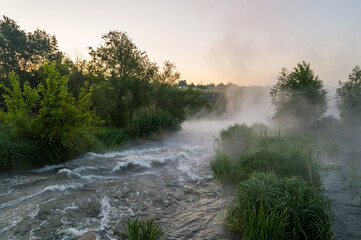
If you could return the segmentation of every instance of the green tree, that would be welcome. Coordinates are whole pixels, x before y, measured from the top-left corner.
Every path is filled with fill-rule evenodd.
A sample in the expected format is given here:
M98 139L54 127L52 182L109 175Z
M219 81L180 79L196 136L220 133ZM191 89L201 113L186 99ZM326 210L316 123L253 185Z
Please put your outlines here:
M165 61L161 72L159 73L157 78L156 79L159 83L171 85L174 85L178 83L176 82L180 79L181 75L177 70L176 72L176 67L174 63L172 63L169 61Z
M3 97L5 102L6 111L0 111L0 119L4 120L5 124L9 126L12 130L14 135L17 137L29 137L31 130L31 118L34 114L34 110L40 97L37 89L32 89L27 81L24 83L23 88L20 86L19 77L13 72L11 72L9 78L10 83L12 87L7 88L4 84L0 84L0 86L4 91Z
M15 21L3 15L3 20L0 20L0 77L5 78L8 76L11 71L14 71L22 77L22 74L38 68L41 63L45 60L50 60L52 61L56 59L58 55L57 41L55 37L48 34L45 31L37 29L32 34L31 32L27 33L18 26Z
M309 64L303 62L298 64L290 74L284 67L282 70L279 76L278 76L276 85L272 88L270 93L275 110L273 119L279 126L288 127L308 127L321 120L327 109L327 92L324 88L323 83L314 73Z
M96 130L95 126L101 123L100 119L96 116L92 106L91 98L92 90L87 84L81 89L77 100L68 91L67 83L69 79L65 76L61 76L55 68L55 64L44 64L44 70L47 75L45 86L40 83L37 88L32 88L26 81L22 90L19 79L15 73L10 73L11 88L1 85L5 90L4 98L6 105L6 111L1 111L1 117L13 130L14 136L19 139L24 138L43 142L75 152L84 150L94 139L93 134Z
M10 72L14 71L19 77L21 86L26 81L33 87L39 83L39 78L37 74L37 71L41 65L45 60L55 61L59 56L59 52L57 46L57 42L55 36L48 35L45 31L37 29L32 34L31 32L27 33L18 26L15 21L3 15L3 20L0 20L0 80L6 87L10 87L11 83L9 81ZM4 99L0 98L0 109L4 110L5 106ZM0 91L0 96L4 94L4 90Z
M361 120L360 122L361 114L361 70L359 66L356 66L349 75L347 81L343 83L339 81L339 87L336 91L337 104L340 114L341 119L345 121L349 124L356 125L361 125Z
M90 54L92 59L89 65L89 72L93 75L92 82L96 84L95 89L95 102L102 116L104 115L111 125L119 127L127 125L135 109L149 101L149 96L150 82L158 71L157 67L154 63L150 62L145 52L140 51L125 32L112 31L102 37L106 43L95 50L90 47ZM109 105L103 109L104 102Z
M77 101L68 90L68 76L61 76L60 74L55 68L55 64L45 64L44 68L47 75L45 86L40 86L40 92L42 96L40 103L40 108L39 113L34 120L34 126L36 136L37 136L53 145L60 145L65 148L80 151L85 149L94 139L93 134L95 131L94 125L99 124L100 121L91 108L91 96L92 88L89 88L87 84L82 88Z

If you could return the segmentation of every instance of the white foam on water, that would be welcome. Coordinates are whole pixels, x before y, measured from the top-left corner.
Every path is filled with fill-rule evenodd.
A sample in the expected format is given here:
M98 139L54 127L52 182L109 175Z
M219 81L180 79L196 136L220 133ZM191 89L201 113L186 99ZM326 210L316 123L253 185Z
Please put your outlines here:
M29 217L32 219L36 218L34 217L38 215L40 208L39 210L39 205L37 205L34 211L29 214Z
M83 184L71 184L67 185L62 184L58 185L48 186L41 191L40 194L45 192L48 191L54 192L57 191L63 191L61 192L68 190L74 190L82 188L85 185Z
M10 190L4 193L1 193L0 196L1 197L12 194L14 190L12 189L10 189Z
M41 228L34 228L36 229L31 229L29 236L29 240L39 240L40 239L41 240L42 238L34 236L34 232L35 230L39 230Z
M37 193L22 197L12 201L10 201L6 203L0 204L0 209L2 209L12 205L32 198L42 194L48 191L52 192L59 191L64 192L62 191L70 190L74 190L82 188L85 185L83 184L74 184L66 185L60 184L62 185L58 185L48 186L43 189Z
M100 230L104 230L107 226L109 222L109 217L111 210L111 206L108 197L105 196L100 202L101 204L99 217L101 217L100 224L101 224L100 229Z
M84 235L86 233L90 231L89 229L77 230L79 229L73 228L68 228L64 230L64 232L67 238L62 238L65 239L71 239L75 237L79 237Z
M70 178L75 176L75 177L79 178L83 177L80 174L73 171L69 169L65 168L64 168L60 170L59 170L57 174L64 174Z
M1 231L1 233L9 230L13 228L20 222L25 218L18 216L14 218L10 221L10 224Z
M117 152L113 152L103 153L105 154L90 152L85 155L88 159L89 157L93 159L96 158L113 158L123 155L123 152L115 151Z
M68 206L66 207L62 210L56 209L59 211L63 213L65 213L69 210L79 209L79 207L73 202L71 206Z
M112 180L119 179L119 177L109 176L108 177L96 175L88 175L84 176L81 176L81 179L83 179L87 181L103 180Z
M72 170L74 172L79 173L86 170L97 170L98 168L90 166L81 166L83 167L79 167Z
M66 164L59 164L57 165L48 165L39 169L35 169L31 170L31 172L40 173L53 170L59 168L66 167Z

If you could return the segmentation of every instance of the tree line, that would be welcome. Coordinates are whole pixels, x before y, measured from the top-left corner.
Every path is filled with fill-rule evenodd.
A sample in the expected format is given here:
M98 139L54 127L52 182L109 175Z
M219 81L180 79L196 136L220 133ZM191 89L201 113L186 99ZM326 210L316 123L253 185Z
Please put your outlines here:
M327 90L325 88L323 82L314 72L311 68L309 63L303 62L300 63L290 72L285 68L281 71L276 83L271 90L270 94L273 106L275 107L275 112L272 119L278 126L288 128L304 128L315 127L323 124L329 117L325 116L329 99ZM349 75L347 81L343 82L339 81L339 86L336 90L336 101L342 123L354 127L361 127L361 70L359 66L356 66Z
M207 104L199 89L188 88L184 89L177 87L177 82L181 76L174 63L167 61L160 67L150 60L146 52L139 50L131 38L124 32L112 31L102 36L103 44L97 48L89 47L90 61L78 60L74 61L64 55L58 48L56 37L38 29L33 32L26 32L19 27L14 20L4 16L0 23L0 131L1 159L0 170L28 168L61 162L75 155L101 145L114 146L134 137L145 137L157 132L177 129L186 117ZM31 154L35 149L39 151L38 156Z

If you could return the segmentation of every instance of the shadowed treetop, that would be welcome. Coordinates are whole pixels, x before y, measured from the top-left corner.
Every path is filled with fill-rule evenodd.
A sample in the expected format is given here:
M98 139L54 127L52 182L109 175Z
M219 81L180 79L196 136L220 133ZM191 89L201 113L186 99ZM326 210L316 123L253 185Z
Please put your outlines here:
M309 64L303 61L302 63L298 63L292 72L288 72L286 68L283 68L278 77L276 85L271 90L270 94L272 99L272 103L275 107L275 112L273 119L280 127L308 127L314 124L322 118L327 109L327 92L324 88L323 82L314 73Z

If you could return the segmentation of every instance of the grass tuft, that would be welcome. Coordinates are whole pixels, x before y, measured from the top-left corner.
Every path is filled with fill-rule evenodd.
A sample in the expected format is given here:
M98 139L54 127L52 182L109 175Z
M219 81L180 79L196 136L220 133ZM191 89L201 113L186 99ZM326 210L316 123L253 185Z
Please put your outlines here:
M130 240L155 240L164 239L164 234L163 230L159 227L157 225L154 221L153 219L147 220L142 219L138 219L132 220L128 219L124 226L127 238Z
M235 200L235 204L229 208L226 218L226 225L231 229L241 234L246 239L330 239L332 235L331 229L333 214L330 202L326 200L322 193L299 178L280 178L273 174L261 174L257 173L252 175L249 179L240 184Z

